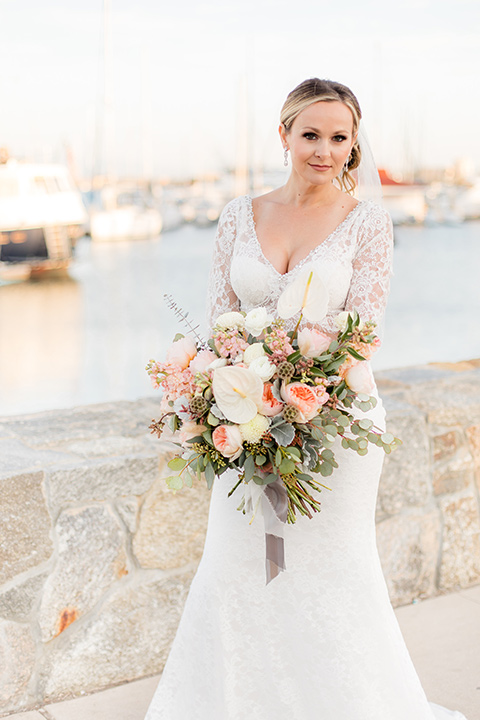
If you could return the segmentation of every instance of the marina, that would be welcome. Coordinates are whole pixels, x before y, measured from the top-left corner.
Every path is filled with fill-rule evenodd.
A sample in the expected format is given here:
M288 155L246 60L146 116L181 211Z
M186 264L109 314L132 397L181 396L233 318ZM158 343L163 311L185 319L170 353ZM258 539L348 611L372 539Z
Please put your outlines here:
M150 358L161 359L179 327L162 298L167 292L192 318L203 325L208 272L216 226L199 227L188 224L149 240L124 240L113 243L96 243L86 236L78 240L74 259L67 272L21 282L1 282L0 290L0 415L11 415L123 399L133 399L154 394L144 368ZM383 346L372 362L375 370L433 362L452 362L480 357L478 318L480 311L480 287L477 279L480 262L480 222L474 221L452 226L400 226L395 229L394 273L385 324Z

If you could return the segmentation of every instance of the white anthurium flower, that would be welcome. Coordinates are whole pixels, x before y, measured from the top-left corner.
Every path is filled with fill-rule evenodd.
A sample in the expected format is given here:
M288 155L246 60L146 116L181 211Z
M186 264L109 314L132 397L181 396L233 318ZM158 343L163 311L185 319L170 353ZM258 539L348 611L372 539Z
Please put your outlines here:
M287 320L300 311L307 320L314 322L319 322L326 316L329 302L329 292L327 287L314 268L310 266L304 269L287 287L280 296L277 306L277 311L280 317Z
M234 311L224 313L218 316L215 322L215 327L225 330L232 329L236 328L240 330L243 330L245 326L245 317L242 313Z
M253 360L249 365L249 369L254 372L260 377L263 382L270 380L276 372L276 366L268 360L268 357L259 357Z
M270 325L273 320L273 318L264 307L260 307L250 310L245 317L245 328L253 337L259 337L266 328Z
M233 366L219 367L214 373L212 387L216 403L227 419L234 423L247 423L255 416L262 405L263 389L263 383L259 375L247 368Z
M258 358L263 357L267 354L266 353L262 343L253 343L246 348L243 354L243 361L248 365Z

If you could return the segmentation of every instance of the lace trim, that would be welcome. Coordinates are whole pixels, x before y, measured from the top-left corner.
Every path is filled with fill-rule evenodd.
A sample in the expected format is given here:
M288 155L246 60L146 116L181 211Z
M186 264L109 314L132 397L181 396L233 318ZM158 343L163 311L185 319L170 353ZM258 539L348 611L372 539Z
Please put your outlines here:
M257 235L256 226L253 210L252 196L246 195L247 213L247 225L248 231L255 243L263 259L276 274L281 277L287 277L302 266L313 257L320 247L336 236L345 226L350 219L356 214L359 207L365 205L367 201L359 201L355 207L350 211L344 219L326 238L313 248L309 252L306 256L299 261L293 268L284 273L280 273L265 255Z

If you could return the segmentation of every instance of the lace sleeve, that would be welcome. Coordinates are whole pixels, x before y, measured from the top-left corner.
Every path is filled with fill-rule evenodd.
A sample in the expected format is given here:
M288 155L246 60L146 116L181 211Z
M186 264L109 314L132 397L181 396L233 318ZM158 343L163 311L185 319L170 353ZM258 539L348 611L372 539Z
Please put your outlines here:
M345 307L347 311L356 309L363 320L371 320L380 324L384 314L388 296L392 271L393 243L393 230L391 218L385 210L375 205L373 210L368 216L360 229L357 247L353 261L353 273Z
M237 201L233 200L225 206L219 219L215 241L207 293L207 326L210 330L217 316L228 311L240 309L240 303L231 285L230 278L230 267L236 235Z

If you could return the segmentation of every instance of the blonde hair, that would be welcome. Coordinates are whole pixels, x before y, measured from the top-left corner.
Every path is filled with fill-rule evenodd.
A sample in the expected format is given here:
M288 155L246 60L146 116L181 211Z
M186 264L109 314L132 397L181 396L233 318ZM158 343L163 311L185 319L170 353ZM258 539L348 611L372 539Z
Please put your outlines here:
M300 113L309 106L317 102L341 102L349 108L353 117L353 133L357 134L362 115L358 100L350 89L346 86L334 81L311 78L302 82L289 93L281 111L280 120L285 129L286 133L290 132L293 122ZM341 186L347 193L352 194L356 185L354 178L350 173L359 166L361 159L361 150L357 139L352 147L346 170L338 179Z

